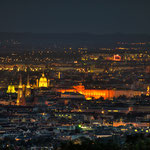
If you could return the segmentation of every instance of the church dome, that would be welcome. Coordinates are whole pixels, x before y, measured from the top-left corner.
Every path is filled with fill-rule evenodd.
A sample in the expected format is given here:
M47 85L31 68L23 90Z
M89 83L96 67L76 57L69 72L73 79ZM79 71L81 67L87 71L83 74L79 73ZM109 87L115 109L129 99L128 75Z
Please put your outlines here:
M16 93L14 85L13 86L12 84L8 86L7 93Z
M43 73L42 76L39 81L44 82L46 81L47 83L47 79Z
M48 87L48 81L44 74L42 74L42 76L39 80L39 87Z

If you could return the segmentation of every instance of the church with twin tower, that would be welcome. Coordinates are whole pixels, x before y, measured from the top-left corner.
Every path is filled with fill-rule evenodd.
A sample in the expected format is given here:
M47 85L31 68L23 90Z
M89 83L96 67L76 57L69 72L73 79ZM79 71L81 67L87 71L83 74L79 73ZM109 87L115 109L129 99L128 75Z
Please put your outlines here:
M23 88L22 80L22 76L20 75L18 90L17 99L16 104L19 105L26 105L25 97L26 99L26 97L30 97L31 95L31 88L30 84L29 75L27 77L27 83L24 89L24 86ZM49 81L45 76L43 72L41 79L40 77L39 81L37 78L36 83L36 88L48 88L50 83L50 79Z

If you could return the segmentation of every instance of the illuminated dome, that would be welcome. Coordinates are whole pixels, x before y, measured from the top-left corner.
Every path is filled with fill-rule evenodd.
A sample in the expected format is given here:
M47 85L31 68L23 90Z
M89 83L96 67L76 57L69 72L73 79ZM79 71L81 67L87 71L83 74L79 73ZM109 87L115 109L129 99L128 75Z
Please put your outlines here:
M44 74L42 74L42 76L39 80L39 87L48 87L48 81Z
M7 93L16 93L14 85L9 85L8 88Z

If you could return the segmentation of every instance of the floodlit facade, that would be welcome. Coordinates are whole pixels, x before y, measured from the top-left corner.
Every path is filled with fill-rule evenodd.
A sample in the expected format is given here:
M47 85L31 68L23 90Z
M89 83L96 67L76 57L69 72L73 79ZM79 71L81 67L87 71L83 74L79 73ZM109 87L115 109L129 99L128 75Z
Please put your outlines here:
M128 97L132 97L136 95L139 95L140 97L141 93L140 91L126 90L109 90L93 89L85 89L85 87L81 84L76 86L75 87L74 85L72 89L60 89L56 91L63 93L68 92L76 92L81 94L84 95L87 100L91 100L92 98L97 99L101 98L102 96L105 99L113 99L113 97L118 97L122 95L124 95Z
M8 85L7 93L12 94L16 93L15 86L11 84L12 85Z
M40 87L38 88L42 87L46 87L46 89L49 85L49 81L45 76L43 72L41 79L40 77L39 81L37 78L37 87Z

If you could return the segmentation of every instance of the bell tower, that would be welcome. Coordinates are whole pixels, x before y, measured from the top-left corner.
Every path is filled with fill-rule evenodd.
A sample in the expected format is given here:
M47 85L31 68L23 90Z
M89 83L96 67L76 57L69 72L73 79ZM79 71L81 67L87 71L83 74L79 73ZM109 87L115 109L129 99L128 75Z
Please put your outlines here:
M20 105L22 97L23 97L23 89L22 80L22 76L20 74L20 77L18 89L17 101L17 105Z
M29 78L29 74L27 77L27 83L26 88L25 97L29 97L31 94L31 88Z

